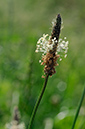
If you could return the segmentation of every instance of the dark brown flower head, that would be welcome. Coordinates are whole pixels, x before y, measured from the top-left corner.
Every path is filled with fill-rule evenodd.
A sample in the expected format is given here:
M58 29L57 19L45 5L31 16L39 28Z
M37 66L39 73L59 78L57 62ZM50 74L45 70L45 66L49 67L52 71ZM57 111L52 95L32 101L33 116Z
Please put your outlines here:
M54 52L54 54L49 52L44 56L43 55L42 61L43 59L42 65L45 65L44 70L45 74L49 74L51 77L56 71L55 70L55 66L59 65L56 63L58 62L56 62L59 56L60 55L56 55Z
M55 25L54 23L53 29L51 35L52 36L48 36L48 34L44 35L46 34L43 34L43 37L40 38L37 43L37 48L35 52L40 52L44 53L42 55L42 60L43 62L41 63L41 60L39 61L41 64L42 65L46 66L44 67L44 71L45 75L49 75L52 76L56 71L55 72L55 67L57 64L58 66L57 61L59 57L61 62L62 58L62 53L66 54L65 55L64 57L68 56L67 55L68 45L68 40L67 42L65 41L66 37L65 36L64 40L60 39L59 38L61 27L61 18L60 14L58 14L56 20Z
M20 114L17 106L15 106L14 109L14 113L13 120L17 121L18 125L19 124L20 118Z
M55 37L58 42L60 33L61 23L61 17L59 13L56 19L56 22L53 28L50 40L54 39Z
M22 121L20 124L20 114L17 106L14 107L13 120L12 121L6 124L6 128L9 129L25 129L25 125Z
M60 55L56 55L56 51L59 38L60 31L61 25L61 18L60 14L58 14L55 25L54 25L51 36L49 42L51 45L54 40L54 42L52 50L48 50L50 51L44 56L43 55L42 61L43 59L43 63L41 63L45 65L44 70L45 74L49 74L51 77L56 71L55 70L55 66L59 64L57 64L57 60L59 56Z

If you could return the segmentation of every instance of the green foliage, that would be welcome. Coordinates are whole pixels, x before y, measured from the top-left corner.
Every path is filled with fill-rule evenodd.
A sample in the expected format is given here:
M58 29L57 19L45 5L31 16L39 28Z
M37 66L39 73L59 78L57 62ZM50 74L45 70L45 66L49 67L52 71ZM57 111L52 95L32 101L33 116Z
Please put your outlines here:
M43 74L43 67L38 62L41 57L41 55L35 53L35 49L37 40L41 37L43 33L51 33L49 28L51 28L51 22L54 17L59 13L60 13L64 23L64 28L61 32L61 37L66 36L69 42L69 46L68 57L59 63L59 66L55 69L57 70L56 74L49 78L48 84L45 93L41 102L35 118L33 129L46 129L46 119L51 118L54 124L54 129L64 129L71 128L74 117L73 112L75 115L74 109L76 109L81 96L85 80L85 50L84 52L85 44L84 38L85 34L84 28L85 14L84 16L85 9L84 4L85 6L85 1L81 0L76 1L68 0L63 1L59 0L44 0L46 1L38 0L9 0L0 1L0 60L0 129L5 129L5 124L12 120L12 112L15 105L18 105L21 115L21 121L25 122L26 126L28 125L31 114L35 103L41 89L44 81L41 77ZM84 117L85 113L85 105L83 102L80 115L76 124L76 129L85 129L85 123L84 125L85 119ZM63 119L56 119L57 115L61 112L67 110L71 111L72 115L70 116L66 115Z

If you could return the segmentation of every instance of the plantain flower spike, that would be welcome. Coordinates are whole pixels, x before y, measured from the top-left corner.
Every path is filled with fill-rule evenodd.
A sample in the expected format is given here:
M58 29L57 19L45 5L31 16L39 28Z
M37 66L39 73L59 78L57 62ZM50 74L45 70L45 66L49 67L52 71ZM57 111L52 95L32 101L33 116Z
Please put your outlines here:
M54 24L53 29L51 35L52 36L48 36L48 34L44 35L46 34L43 34L43 37L40 38L37 43L37 48L35 52L42 52L42 62L40 59L39 62L42 63L40 64L45 66L44 68L44 72L46 76L47 74L51 76L55 73L56 73L55 69L55 65L56 66L58 65L57 60L58 62L58 57L61 62L63 55L64 54L65 59L67 55L68 45L68 41L64 41L66 40L66 37L64 37L64 40L60 39L59 39L61 28L61 17L59 13L58 15L55 22L52 24Z
M9 123L6 124L6 129L25 129L25 125L22 121L20 124L20 115L17 105L14 109L13 120Z

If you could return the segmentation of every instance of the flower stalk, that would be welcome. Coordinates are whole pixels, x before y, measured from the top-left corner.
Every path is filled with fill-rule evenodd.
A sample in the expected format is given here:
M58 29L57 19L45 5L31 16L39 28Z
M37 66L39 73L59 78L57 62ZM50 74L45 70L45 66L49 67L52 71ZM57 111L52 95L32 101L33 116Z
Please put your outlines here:
M46 75L45 80L45 82L42 89L41 90L41 91L36 103L31 116L29 124L28 129L31 129L32 128L32 124L37 111L39 105L41 101L43 95L46 88L47 83L49 75Z
M57 60L59 57L60 56L56 54L57 47L60 33L61 25L61 18L60 14L58 14L55 25L54 25L51 36L49 42L49 44L52 44L52 49L48 49L50 50L45 54L47 55L44 55L42 59L43 61L42 65L45 65L44 69L44 73L47 74L49 74L51 77L54 73L55 75L56 70L55 72L55 66L59 65L57 64Z

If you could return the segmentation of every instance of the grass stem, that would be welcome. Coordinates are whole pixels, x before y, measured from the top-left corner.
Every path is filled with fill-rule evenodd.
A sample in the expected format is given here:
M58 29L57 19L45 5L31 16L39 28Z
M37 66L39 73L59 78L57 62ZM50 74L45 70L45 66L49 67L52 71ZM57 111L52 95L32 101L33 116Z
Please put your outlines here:
M74 129L76 123L79 113L82 103L84 98L85 92L85 86L80 100L80 101L76 114L74 119L73 124L71 129Z

